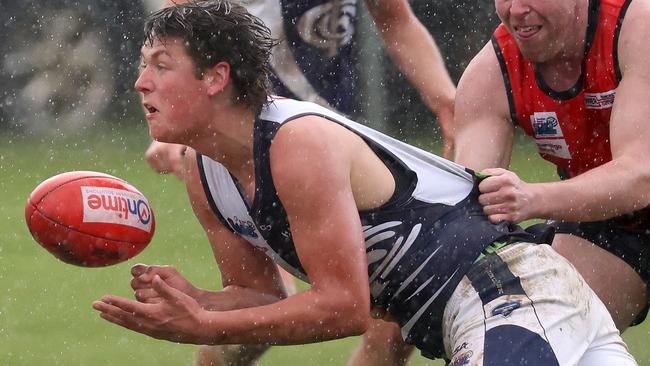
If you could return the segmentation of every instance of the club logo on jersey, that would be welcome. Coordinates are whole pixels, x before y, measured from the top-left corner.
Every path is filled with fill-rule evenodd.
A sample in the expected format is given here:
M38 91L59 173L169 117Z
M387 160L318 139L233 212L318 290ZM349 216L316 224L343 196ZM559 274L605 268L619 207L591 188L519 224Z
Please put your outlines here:
M565 159L570 159L571 155L562 131L560 122L555 112L535 112L530 118L533 131L533 135L537 144L540 154L554 156Z
M249 237L254 238L258 237L255 227L252 221L248 220L241 220L236 216L228 217L227 220L232 229L240 235Z
M531 117L531 122L535 136L536 138L545 137L563 137L563 135L557 116L555 112L535 112Z
M612 108L614 102L615 96L615 90L610 90L610 91L599 93L585 93L585 105L587 109L605 109Z
M354 33L354 19L356 15L356 0L333 0L311 8L300 17L297 24L298 32L304 42L314 47L326 50L328 57L333 57L337 55L340 47L347 45L352 41Z
M134 227L149 232L151 231L151 210L148 202L142 195L138 193L120 189L101 187L81 186L83 205L83 222L106 223L110 223L124 225Z

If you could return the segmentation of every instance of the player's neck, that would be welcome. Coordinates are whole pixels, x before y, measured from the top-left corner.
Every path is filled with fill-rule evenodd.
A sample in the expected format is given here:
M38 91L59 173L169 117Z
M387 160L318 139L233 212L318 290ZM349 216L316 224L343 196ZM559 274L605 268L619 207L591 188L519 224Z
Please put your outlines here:
M219 162L231 171L236 171L248 165L253 158L253 132L255 112L243 105L238 103L223 103L225 104L216 105L209 122L205 125L205 129L199 133L195 140L190 144L196 151L213 159Z
M550 62L537 64L537 69L546 84L552 89L556 91L561 91L568 90L576 84L582 72L582 65L583 57L575 57L571 58L563 58Z
M585 57L588 22L588 4L586 3L577 10L578 15L571 31L565 32L565 37L558 41L561 46L554 55L545 61L536 63L537 70L544 80L545 83L552 89L558 91L564 91L569 89L575 85L581 76L583 62Z

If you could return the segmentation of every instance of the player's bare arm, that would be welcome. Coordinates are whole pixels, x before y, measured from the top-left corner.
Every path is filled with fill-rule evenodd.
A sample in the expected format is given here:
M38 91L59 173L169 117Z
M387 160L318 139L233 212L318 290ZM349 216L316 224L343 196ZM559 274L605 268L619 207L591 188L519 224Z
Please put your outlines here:
M455 161L477 171L488 168L499 167L507 168L510 163L513 142L514 128L510 115L507 97L503 78L493 46L489 42L471 62L464 73L459 83L455 106Z
M445 144L443 155L449 159L453 146L453 115L455 91L455 87L447 71L442 57L433 37L415 15L406 0L366 0L366 4L383 41L387 52L391 59L417 89L426 105L438 116Z

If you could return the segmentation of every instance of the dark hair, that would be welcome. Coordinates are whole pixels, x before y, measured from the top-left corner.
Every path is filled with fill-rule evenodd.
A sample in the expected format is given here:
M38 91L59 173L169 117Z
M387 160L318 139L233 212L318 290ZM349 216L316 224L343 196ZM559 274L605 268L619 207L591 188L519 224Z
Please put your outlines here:
M173 37L182 39L188 53L195 65L197 78L201 78L205 71L223 60L231 65L230 77L239 94L240 101L258 112L267 102L271 90L269 79L271 72L269 61L271 50L277 43L271 36L270 31L260 19L252 15L242 6L223 0L211 0L207 1L193 1L164 8L150 15L145 22L144 44L151 46L156 39L160 40Z

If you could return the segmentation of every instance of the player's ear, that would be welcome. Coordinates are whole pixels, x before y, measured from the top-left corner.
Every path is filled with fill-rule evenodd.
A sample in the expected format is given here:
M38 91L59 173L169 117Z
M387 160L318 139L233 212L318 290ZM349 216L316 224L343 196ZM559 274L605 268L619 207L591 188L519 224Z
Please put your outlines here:
M213 96L218 94L226 88L230 81L230 66L226 61L221 61L212 67L208 69L204 72L203 79L206 84L207 91L209 96Z

